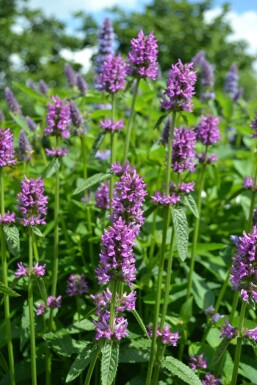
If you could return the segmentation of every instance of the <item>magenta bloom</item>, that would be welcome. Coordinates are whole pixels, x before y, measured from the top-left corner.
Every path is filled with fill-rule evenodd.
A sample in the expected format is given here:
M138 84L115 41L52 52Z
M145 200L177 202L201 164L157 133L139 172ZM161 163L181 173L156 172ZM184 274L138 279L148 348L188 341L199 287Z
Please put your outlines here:
M207 373L205 376L204 380L202 380L202 384L205 385L217 385L221 383L221 379L217 378L213 375L211 373Z
M256 243L257 239L257 229L255 225L250 233L243 232L243 236L238 239L236 246L237 246L237 250L233 258L233 261L231 269L230 281L234 289L235 290L239 290L244 301L250 301L257 302L257 287L256 283L257 271Z
M236 333L236 328L231 326L229 322L226 319L225 321L225 326L224 324L221 328L221 333L220 337L223 338L233 339L235 337Z
M0 224L6 225L10 225L10 224L15 222L15 219L16 215L13 211L13 213L11 213L8 211L4 214L4 218L0 213Z
M255 188L254 183L254 179L250 177L246 176L248 177L245 177L242 186L243 184L243 188L244 187L251 190Z
M156 191L152 197L151 197L153 202L159 205L176 205L181 199L179 195L174 193L167 197L167 195L158 191L157 192Z
M181 173L186 170L194 171L194 164L193 160L196 154L195 150L196 142L196 134L193 129L194 128L189 129L183 128L175 128L174 133L173 147L172 158L172 166L174 171Z
M46 304L44 302L40 302L35 304L37 308L36 313L37 316L44 314L46 311Z
M257 341L257 327L253 328L255 329L246 329L245 335L247 336L245 337L251 338L255 341Z
M68 279L67 286L67 288L66 292L70 295L69 296L81 295L87 293L88 293L88 285L85 278L85 274L83 273L81 274L71 274Z
M20 278L24 276L27 276L28 274L28 269L24 266L22 262L18 262L17 265L18 265L18 269L16 270L15 275L16 278Z
M46 155L50 157L55 157L60 158L66 156L67 156L68 152L68 149L66 148L60 148L56 149L52 147L51 149L47 149L46 147Z
M203 354L199 354L201 355L191 356L190 355L190 360L189 365L193 370L206 369L207 367L207 361L208 360L204 359Z
M95 155L95 158L101 160L101 161L105 161L109 159L111 151L110 153L110 150L98 150Z
M157 337L161 337L161 340L163 344L171 345L173 346L177 346L177 342L179 338L179 334L178 332L172 333L167 325L164 326L163 331L160 330L160 326L158 323L157 332ZM152 326L150 326L148 325L147 329L148 328L149 335L151 338L153 333L152 330Z
M96 86L100 91L104 91L111 94L115 94L120 90L125 90L126 67L126 63L122 59L120 55L116 56L110 54L105 62L104 62L102 71L99 76L98 80L99 84Z
M48 125L44 130L44 134L47 135L59 136L65 139L70 136L69 123L70 125L70 108L69 104L65 100L61 100L58 96L52 96L51 101L48 105L48 109L46 119Z
M113 210L113 214L111 216L111 221L114 222L120 217L122 218L127 225L131 227L135 227L135 236L138 236L139 228L143 225L144 221L142 206L144 201L147 194L145 189L146 185L141 177L140 178L135 169L129 172L125 172L120 178L120 181L116 182L115 184L113 196L113 202L112 206Z
M110 208L110 193L109 182L102 182L98 188L97 188L95 196L96 203L96 207L106 210L109 210Z
M99 265L96 271L99 284L105 284L115 279L127 283L130 287L135 279L135 260L133 252L133 248L135 235L135 230L129 226L120 218L108 229L104 231L102 238L100 258Z
M134 172L135 168L130 166L130 164L128 160L123 167L119 162L112 164L111 168L111 172L118 176L122 176L125 172L131 173L129 172Z
M215 118L214 116L210 115L205 116L201 115L201 120L198 127L197 134L197 140L201 141L206 146L215 144L216 143L221 139L219 129L219 118Z
M131 50L128 55L128 64L129 62L128 70L128 74L136 77L143 78L151 78L152 80L156 80L158 73L158 64L157 60L158 50L157 40L152 32L148 35L144 35L144 33L141 29L138 34L137 38L131 39Z
M192 111L192 104L191 99L194 94L194 88L196 80L196 72L192 70L193 66L193 63L183 65L180 59L179 59L177 64L171 66L167 83L167 87L162 96L161 107L165 109L170 111L175 110L181 111L186 110L190 112Z
M207 156L206 152L202 153L201 155L197 155L197 156L199 163L210 164L216 162L218 159L217 154L214 153L209 156Z
M112 337L116 340L120 340L124 337L128 336L127 328L128 324L127 320L122 316L120 317L115 317L114 320L114 324L113 331L111 331L110 326L110 315L109 311L105 311L107 312L102 313L98 321L93 321L96 327L96 340L98 340L102 338L110 340Z
M42 178L34 179L29 179L25 176L21 183L21 191L18 195L18 208L22 216L21 220L24 226L34 225L45 224L45 218L47 209L47 205L48 197L43 195L44 191L44 186Z
M103 122L101 119L100 124L100 128L101 128L108 132L119 132L121 128L124 128L124 121L122 120L115 121L110 119L105 119Z
M37 261L35 265L32 269L32 272L31 273L36 276L41 277L45 275L45 272L46 264L45 264L41 266L40 266L38 262Z
M9 128L6 129L2 128L0 130L0 167L8 166L16 164L16 160L14 156L14 151L13 134L11 133Z
M103 68L103 63L105 62L109 55L114 53L113 46L114 34L111 20L109 18L105 18L102 26L99 30L98 37L98 45L99 47L98 52L96 58L96 68L95 70L96 74L100 74L102 72Z
M47 299L47 303L50 309L51 308L59 308L61 307L62 297L60 294L58 297L57 297L50 295Z
M115 312L118 313L122 313L120 312L135 310L136 296L136 292L132 290L129 294L125 293L124 292L121 298L116 292L115 307ZM101 314L103 310L105 311L110 305L112 298L112 294L108 287L101 293L99 293L95 295L90 295L98 309L96 312L97 315Z

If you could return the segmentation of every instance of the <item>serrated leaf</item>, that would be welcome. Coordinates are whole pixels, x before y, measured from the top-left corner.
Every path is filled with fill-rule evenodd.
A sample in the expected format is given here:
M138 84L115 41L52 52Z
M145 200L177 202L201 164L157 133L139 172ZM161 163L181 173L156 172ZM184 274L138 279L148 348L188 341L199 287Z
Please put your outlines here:
M62 329L57 332L50 332L43 335L43 337L49 346L58 354L65 357L69 357L74 353L76 352L76 341L72 339L68 333L65 329Z
M19 232L17 227L15 226L3 226L3 231L4 231L7 244L9 252L15 256L15 257L19 257L20 255L20 245Z
M89 344L81 351L72 364L66 378L66 383L73 381L76 378L80 375L89 364L96 355L98 353L98 349L96 346L92 349L90 349L89 345L91 345L91 343L87 343Z
M93 323L89 320L88 319L84 319L80 321L78 321L76 322L67 328L67 330L70 334L74 334L79 333L83 331L91 331L95 329L95 327Z
M105 137L106 133L105 129L104 131L103 129L98 135L94 143L93 142L92 150L90 155L91 157L95 157L96 152L97 152L101 145Z
M7 286L2 282L0 282L0 292L7 295L15 297L17 297L21 295L19 294Z
M37 283L40 293L41 297L45 303L46 305L47 303L47 293L44 281L45 280L41 277L39 277L35 276Z
M76 195L94 185L107 179L111 177L111 174L98 173L94 175L86 180L83 180L73 193L73 195Z
M180 316L183 322L186 324L189 322L192 316L192 310L193 298L191 297L184 303L183 304L180 311Z
M119 358L119 344L116 342L110 341L106 341L102 349L101 350L102 354L101 365L101 375L102 385L112 385L114 379L115 379L118 366Z
M143 331L145 335L149 338L150 338L147 330L142 319L136 310L133 310L131 311L134 316L136 319L139 325Z
M166 114L160 116L160 117L157 121L153 129L155 130L156 128L160 128L159 127L164 120L168 117L168 116L167 112Z
M226 350L230 342L230 339L226 338L223 338L219 345L216 347L214 353L213 358L211 364L211 366L216 373L216 369Z
M44 177L49 177L53 176L60 167L60 162L58 158L54 158L46 168L43 172L42 175Z
M31 228L34 234L40 237L43 237L43 235L39 228L38 228L35 226L31 226Z
M185 204L190 210L194 215L197 218L199 218L199 214L197 206L195 201L192 195L188 194L189 195L185 194L184 197L184 202Z
M187 258L188 243L188 239L189 235L187 218L185 213L183 209L177 208L173 208L172 211L173 222L174 226L175 238L177 246L179 258L183 261Z
M149 348L148 351L141 349L137 349L133 347L128 347L126 348L122 348L120 349L119 362L122 363L136 363L149 362L150 350Z
M170 371L173 376L177 376L178 377L186 383L190 385L202 385L202 383L198 377L192 369L178 360L170 356L165 358L162 362L162 367L164 367Z

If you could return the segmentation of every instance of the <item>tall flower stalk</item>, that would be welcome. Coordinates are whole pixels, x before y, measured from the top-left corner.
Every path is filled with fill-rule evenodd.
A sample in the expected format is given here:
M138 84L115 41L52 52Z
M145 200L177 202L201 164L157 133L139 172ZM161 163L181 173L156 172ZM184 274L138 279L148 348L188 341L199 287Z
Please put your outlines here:
M167 161L165 182L166 190L166 199L164 198L168 204L164 204L163 215L163 227L161 251L157 283L153 322L152 337L151 352L146 381L146 385L152 384L152 376L154 364L156 357L156 350L158 326L159 317L162 282L164 267L167 233L170 220L170 209L169 204L172 203L173 196L170 196L170 177L172 161L172 152L173 138L176 119L176 112L185 110L192 111L192 106L191 99L194 93L194 85L196 81L196 74L192 69L193 65L189 64L183 65L180 59L177 64L171 67L167 84L167 87L162 96L161 106L169 112L172 111L172 116L169 136Z
M1 249L2 271L2 276L3 284L8 287L8 264L6 254L6 244L5 237L2 224L8 224L6 221L8 218L5 212L4 182L4 167L14 165L16 162L14 155L13 135L10 131L10 129L0 129L0 206L1 220L0 227ZM10 313L10 305L9 296L5 294L4 299L4 313L6 330L7 344L9 365L10 381L11 385L15 385L15 370L13 349L12 338L11 326Z

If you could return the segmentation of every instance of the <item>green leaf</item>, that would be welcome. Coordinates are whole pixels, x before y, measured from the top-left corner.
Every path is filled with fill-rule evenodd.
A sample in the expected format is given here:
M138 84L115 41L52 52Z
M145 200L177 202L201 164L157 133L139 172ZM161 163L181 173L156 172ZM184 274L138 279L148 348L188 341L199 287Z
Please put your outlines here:
M88 319L84 319L80 321L78 321L76 322L67 328L67 330L69 333L70 334L74 334L79 333L83 331L91 331L95 329L95 327L93 323L89 320Z
M192 195L188 194L189 195L185 194L184 197L184 202L185 204L190 210L194 215L197 218L199 218L199 214L197 206L195 201Z
M168 113L165 114L160 116L160 117L156 123L153 129L159 128L159 127L162 123L168 116Z
M2 282L0 282L0 292L7 295L14 297L17 297L21 295L19 294L13 290L11 289Z
M60 167L60 162L58 158L54 158L42 173L43 177L49 177L53 176Z
M40 293L40 294L42 298L45 303L46 305L47 303L47 293L44 281L45 280L41 277L39 277L35 276L37 283Z
M101 365L101 375L102 385L112 385L113 381L115 378L117 370L119 359L119 343L112 341L106 341L102 349L101 350L102 354Z
M178 376L181 380L190 385L202 385L202 383L198 377L192 369L184 364L180 361L170 356L165 358L162 362L162 366L169 370L173 376Z
M211 364L211 366L216 373L216 369L219 364L220 361L223 357L224 353L225 353L228 346L230 342L230 339L226 338L223 338L219 345L215 348L215 350Z
M29 87L28 87L25 85L17 82L13 82L14 85L24 93L44 103L45 104L47 100L47 98L43 96L34 90Z
M20 350L22 351L26 343L29 339L30 334L30 330L29 311L28 302L24 300L23 309L21 320L20 340Z
M141 349L137 349L133 347L128 347L124 348L120 348L119 362L122 363L135 363L148 362L149 360L149 355L150 349L148 349L148 351Z
M86 180L83 180L75 190L72 195L76 195L94 185L107 179L111 177L111 175L110 173L106 174L102 173L98 173L94 175Z
M191 297L184 303L183 304L180 311L180 316L183 322L186 324L189 322L192 316L192 310L193 298Z
M183 209L177 208L172 208L172 213L174 228L176 244L177 244L179 258L183 261L187 258L188 240L188 227L187 218L185 213Z
M66 383L73 381L76 378L80 375L89 364L92 360L98 353L98 349L96 346L92 349L91 350L89 346L92 343L88 343L88 346L86 346L79 354L76 358L71 366L66 378Z
M145 335L149 338L150 338L146 328L142 319L136 310L133 310L131 311L134 316L136 319L138 323Z
M40 237L43 237L43 235L39 228L38 228L35 226L31 226L31 228L34 234L35 234Z
M257 356L257 343L253 340L250 338L248 340L250 343L254 351L256 356Z
M46 341L49 346L58 354L65 357L69 357L74 353L76 352L76 341L72 339L68 333L65 329L62 329L57 332L50 332L43 335L43 337Z
M7 244L9 252L15 256L15 257L19 257L20 255L20 245L19 232L17 227L15 226L3 226L3 231L4 231Z
M29 131L26 121L19 116L11 112L9 112L12 118L18 125L19 126L23 129L28 133Z

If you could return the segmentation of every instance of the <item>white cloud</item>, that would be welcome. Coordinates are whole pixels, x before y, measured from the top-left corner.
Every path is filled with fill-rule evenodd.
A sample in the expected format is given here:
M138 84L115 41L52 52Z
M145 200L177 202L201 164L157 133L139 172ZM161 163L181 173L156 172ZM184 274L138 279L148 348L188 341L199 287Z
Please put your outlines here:
M252 11L247 11L239 13L234 11L229 12L226 17L227 20L231 25L233 32L229 38L230 41L244 40L249 44L247 49L248 53L253 55L257 55L257 11L251 10ZM206 21L211 21L221 13L221 8L216 8L205 13Z
M92 56L95 52L95 48L85 48L81 50L76 52L73 52L67 49L62 49L60 53L66 60L71 60L82 65L83 71L83 72L87 72L90 69L91 63L90 61Z

